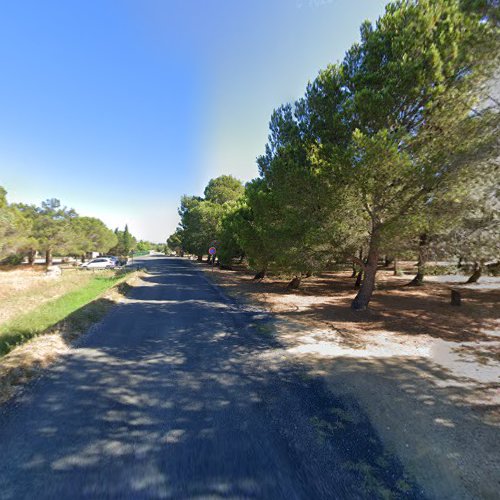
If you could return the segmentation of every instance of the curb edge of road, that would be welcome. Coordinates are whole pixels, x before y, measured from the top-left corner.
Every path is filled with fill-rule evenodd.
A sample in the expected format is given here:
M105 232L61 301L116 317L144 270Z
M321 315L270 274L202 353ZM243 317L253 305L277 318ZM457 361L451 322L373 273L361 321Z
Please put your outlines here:
M268 319L272 319L272 315L269 312L262 308L256 306L243 303L240 302L236 299L224 293L220 286L208 278L203 270L201 269L195 264L192 261L188 260L190 266L194 269L200 274L202 278L218 295L223 301L235 310L257 314L261 314Z
M217 294L221 298L223 302L238 309L241 309L241 305L233 298L224 293L218 285L212 281L206 276L204 271L194 264L191 260L187 260L188 263Z

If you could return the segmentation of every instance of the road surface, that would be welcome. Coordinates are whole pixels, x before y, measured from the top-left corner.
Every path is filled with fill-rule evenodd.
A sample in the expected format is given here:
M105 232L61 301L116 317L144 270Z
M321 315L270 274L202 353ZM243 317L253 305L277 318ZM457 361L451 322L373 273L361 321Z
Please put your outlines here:
M271 499L318 498L375 498L389 491L406 498L419 496L417 487L406 482L400 464L384 450L375 432L354 402L340 400L328 392L321 381L310 377L300 368L272 356L280 347L273 335L269 317L233 303L205 278L201 270L183 258L143 258L141 262L150 270L143 283L133 289L127 302L116 307L73 351L0 411L0 499L44 498L267 498Z

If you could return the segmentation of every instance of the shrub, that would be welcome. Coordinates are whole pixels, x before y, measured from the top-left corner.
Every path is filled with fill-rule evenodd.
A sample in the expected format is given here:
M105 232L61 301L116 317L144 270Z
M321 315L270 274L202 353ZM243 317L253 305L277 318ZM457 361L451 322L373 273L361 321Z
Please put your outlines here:
M8 265L19 265L23 263L24 259L24 255L22 254L12 254L7 257L0 262L1 264Z

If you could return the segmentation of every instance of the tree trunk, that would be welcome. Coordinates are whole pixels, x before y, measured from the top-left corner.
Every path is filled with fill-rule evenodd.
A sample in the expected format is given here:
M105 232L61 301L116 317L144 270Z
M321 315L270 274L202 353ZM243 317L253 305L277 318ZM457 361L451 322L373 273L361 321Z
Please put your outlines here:
M420 286L424 284L425 270L426 265L428 258L428 237L426 233L422 233L420 236L419 247L419 257L417 265L417 274L410 283L407 284L410 286Z
M295 276L288 284L286 288L289 290L294 289L294 290L299 288L301 283L301 276Z
M353 271L351 277L352 278L356 277L357 275L359 276L356 265L356 261L357 260L353 259L352 267ZM359 261L363 262L363 247L360 247L359 252ZM358 280L355 282L358 283ZM359 278L359 282L360 284L360 280ZM362 274L362 269L361 272ZM356 289L356 284L355 287Z
M266 270L264 269L256 273L253 279L256 280L261 280L265 278L266 274Z
M351 309L359 311L366 310L368 306L375 287L375 282L379 253L379 229L375 227L372 230L369 249L364 271L364 278L360 289L351 304Z
M357 273L357 269L354 260L352 263L352 271L351 278L352 278L356 277Z
M197 261L200 262L204 261L203 260L203 256L202 255L198 255L197 257Z
M360 270L357 275L357 277L354 285L354 289L359 289L361 285L363 276L363 270Z
M398 274L398 270L397 263L398 265L397 258L397 257L394 257L394 276L397 276Z
M461 304L461 293L457 290L452 289L451 292L451 305L456 306L460 306Z
M384 261L384 267L388 267L395 261L395 257L390 256L386 255Z
M408 286L421 286L425 283L424 282L425 273L423 272L419 269L416 274L412 281L408 283Z
M482 267L481 263L475 262L474 272L473 273L466 282L468 284L472 283L476 283L478 281L482 274Z
M36 252L34 249L30 249L27 256L28 258L28 263L30 266L34 265L35 258Z
M52 249L47 249L45 253L45 262L46 266L51 266L53 262L52 251Z
M81 259L82 263L84 263L86 259L86 255L85 253L81 255Z

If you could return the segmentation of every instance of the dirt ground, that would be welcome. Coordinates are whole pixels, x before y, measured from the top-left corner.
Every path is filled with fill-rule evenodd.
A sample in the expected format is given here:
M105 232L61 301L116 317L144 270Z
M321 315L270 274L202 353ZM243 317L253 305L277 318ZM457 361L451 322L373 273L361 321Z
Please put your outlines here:
M329 273L305 280L300 291L286 292L286 281L275 278L256 283L245 270L232 271L210 270L207 265L197 264L230 295L237 296L274 314L277 335L282 347L273 356L303 363L312 373L323 377L333 392L357 400L369 417L389 450L398 455L408 471L424 489L429 498L497 498L500 485L500 296L500 280L488 280L491 286L483 284L461 287L462 306L450 306L450 287L458 288L456 281L434 280L421 287L406 287L410 276L398 277L387 271L380 272L370 311L354 312L348 307L356 292L349 272Z

